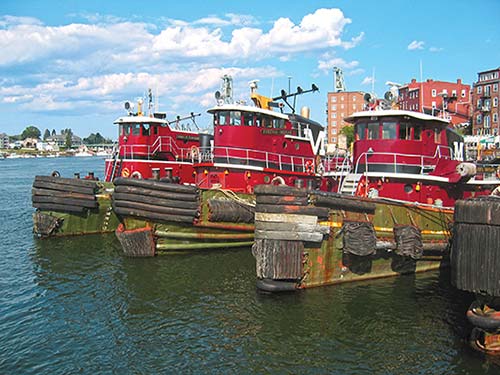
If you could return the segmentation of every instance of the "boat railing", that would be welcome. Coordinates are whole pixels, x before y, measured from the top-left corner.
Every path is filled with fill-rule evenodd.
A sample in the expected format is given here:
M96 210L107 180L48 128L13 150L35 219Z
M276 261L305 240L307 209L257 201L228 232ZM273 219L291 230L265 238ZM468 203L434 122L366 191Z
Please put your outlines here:
M120 145L119 152L120 157L127 159L133 159L138 157L140 158L149 160L159 153L171 153L176 159L185 160L190 160L192 156L191 148L183 148L179 147L172 137L168 136L157 137L153 145L139 144L132 144Z
M337 149L334 154L326 155L323 161L323 165L326 172L349 173L352 169L352 165L349 152L343 149Z
M377 152L370 150L362 153L356 160L354 169L356 173L370 172L370 166L372 166L371 171L377 171L375 167L377 165L382 165L386 166L388 165L392 166L384 171L391 173L399 173L401 166L413 167L417 167L420 172L419 174L426 174L429 172L433 171L439 159L452 159L451 148L444 146L438 146L435 151L434 155L422 155L401 153L383 152Z
M314 157L307 157L291 155L287 155L245 148L227 147L216 147L208 151L201 151L196 161L201 162L214 162L243 165L260 166L267 168L274 168L286 170L290 170L296 172L303 172L314 168Z

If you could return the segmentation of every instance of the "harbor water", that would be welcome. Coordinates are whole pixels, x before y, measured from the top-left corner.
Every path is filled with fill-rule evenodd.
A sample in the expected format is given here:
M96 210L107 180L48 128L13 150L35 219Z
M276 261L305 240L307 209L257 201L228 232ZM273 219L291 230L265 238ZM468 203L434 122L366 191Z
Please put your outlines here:
M113 234L41 240L32 237L31 185L36 174L47 175L57 169L64 178L80 172L82 176L92 171L102 178L104 161L99 158L73 158L0 159L0 229L0 374L206 374L259 374L263 373L332 374L500 374L500 365L494 359L485 357L468 346L467 336L471 328L464 315L473 297L450 286L448 270L437 272L313 289L291 294L270 295L257 292L255 286L255 264L250 249L202 252L145 259L128 259L120 254L118 242Z

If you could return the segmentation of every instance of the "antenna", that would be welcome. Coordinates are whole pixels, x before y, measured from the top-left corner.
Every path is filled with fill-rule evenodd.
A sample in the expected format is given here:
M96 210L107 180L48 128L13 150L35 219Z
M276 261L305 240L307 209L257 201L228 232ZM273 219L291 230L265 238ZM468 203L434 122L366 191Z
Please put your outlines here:
M284 101L292 111L292 113L295 113L296 96L300 95L311 92L319 91L319 89L315 84L311 84L311 89L307 90L303 90L299 85L297 88L297 92L288 94L287 93L283 88L281 91L281 95L273 98L272 97L272 101L278 100L280 99ZM286 100L291 97L295 98L294 99L293 107L292 105Z
M334 91L337 92L341 92L346 91L346 88L344 80L343 73L342 69L338 67L333 67L334 81Z

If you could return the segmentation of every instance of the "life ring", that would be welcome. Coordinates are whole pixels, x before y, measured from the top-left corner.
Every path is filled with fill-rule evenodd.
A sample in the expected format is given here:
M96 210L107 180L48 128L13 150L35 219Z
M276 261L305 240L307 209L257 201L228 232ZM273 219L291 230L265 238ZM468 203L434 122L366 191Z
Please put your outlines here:
M126 178L130 176L130 170L126 167L122 170L121 175L121 176Z
M314 166L312 161L310 160L309 160L305 163L305 167L304 168L306 173L310 174L314 174Z
M283 177L279 176L275 176L270 182L271 185L276 185L276 181L277 183L277 185L286 185L284 180Z
M52 177L60 177L60 173L56 170L54 170L51 174Z
M474 301L469 308L466 315L471 324L486 331L493 332L497 331L500 327L500 311L497 311L479 303L478 301Z
M142 174L138 171L134 171L130 176L130 178L137 179L142 179Z
M191 155L192 159L198 159L199 155L199 148L197 146L193 145L191 148Z

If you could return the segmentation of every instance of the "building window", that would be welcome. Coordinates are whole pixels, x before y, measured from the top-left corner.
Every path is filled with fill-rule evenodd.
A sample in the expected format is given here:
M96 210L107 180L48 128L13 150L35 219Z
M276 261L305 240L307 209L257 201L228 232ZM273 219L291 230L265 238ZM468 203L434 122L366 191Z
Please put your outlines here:
M336 143L337 139L336 141L336 137L332 137L332 142L335 143Z
M357 108L356 104L353 104L353 110L356 110Z
M497 92L498 90L498 83L494 83L496 84L493 84L493 92Z
M335 103L337 102L337 97L335 96L332 97L332 102Z
M334 121L332 122L333 126L337 126L337 121Z
M344 101L344 96L341 96L341 101Z
M337 129L332 129L332 134L335 135L337 134Z
M332 110L337 110L337 106L336 105L332 105Z
M344 104L341 104L341 109L344 109Z
M498 105L498 97L494 97L496 98L493 98L493 107L497 107Z
M436 89L432 89L431 93L432 97L436 97L437 93Z
M485 116L484 117L484 127L488 129L490 128L490 117L491 116L487 115Z
M490 85L487 85L485 88L485 96L490 96Z
M344 117L344 113L341 113L340 115L343 120Z
M466 90L464 89L462 89L461 93L461 97L464 98L466 97Z
M498 113L494 113L493 116L493 122L498 122Z
M477 93L480 94L482 93L482 86L477 86Z
M436 102L434 101L432 101L432 108L435 109L436 107Z
M336 113L332 113L332 118L337 118L337 114Z
M478 114L476 120L477 124L481 124L482 122L482 115L480 114Z
M448 94L447 89L443 89L442 92L442 94Z
M353 98L353 101L357 101L355 100L357 99L355 95Z
M457 90L452 90L452 97L457 97Z

